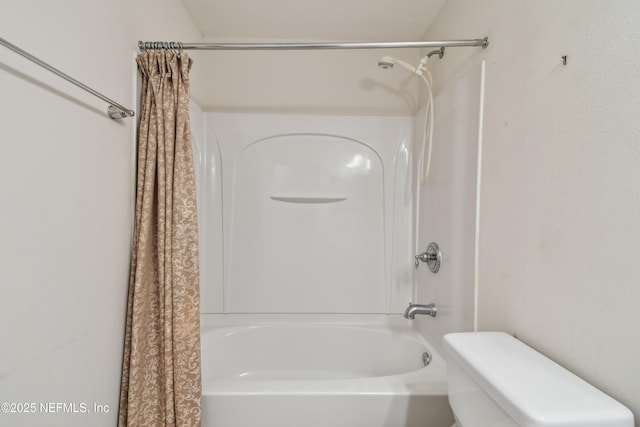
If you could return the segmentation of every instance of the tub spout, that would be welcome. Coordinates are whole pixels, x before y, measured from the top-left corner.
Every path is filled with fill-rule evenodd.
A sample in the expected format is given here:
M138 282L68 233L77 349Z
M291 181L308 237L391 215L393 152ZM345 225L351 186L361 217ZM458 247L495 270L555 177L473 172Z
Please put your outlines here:
M433 303L428 304L426 305L409 303L409 304L405 311L404 316L407 319L415 319L416 314L421 314L428 315L432 317L436 317L437 313L437 306Z

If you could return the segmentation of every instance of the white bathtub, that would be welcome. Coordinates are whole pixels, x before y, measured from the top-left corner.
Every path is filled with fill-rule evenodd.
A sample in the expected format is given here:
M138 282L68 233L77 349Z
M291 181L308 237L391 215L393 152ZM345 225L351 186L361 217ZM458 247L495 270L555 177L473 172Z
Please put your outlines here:
M247 324L224 325L218 320L204 320L202 327L203 427L431 427L450 426L453 422L446 395L446 372L444 360L417 332L411 323L404 320L389 322L390 316L383 316L384 323L341 324L332 322L273 322L259 325ZM422 356L427 351L433 360L425 368Z

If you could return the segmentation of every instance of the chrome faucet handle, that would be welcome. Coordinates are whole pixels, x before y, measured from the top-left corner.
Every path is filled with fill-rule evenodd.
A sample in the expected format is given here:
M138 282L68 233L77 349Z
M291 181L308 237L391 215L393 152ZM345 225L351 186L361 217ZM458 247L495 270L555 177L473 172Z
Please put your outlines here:
M417 255L415 255L416 261L416 262L421 261L427 263L430 261L436 260L437 256L433 253L429 253L425 251Z
M425 252L415 255L415 267L418 268L420 261L426 263L429 269L433 273L437 273L439 270L441 264L442 256L441 252L437 243L431 242L428 246Z

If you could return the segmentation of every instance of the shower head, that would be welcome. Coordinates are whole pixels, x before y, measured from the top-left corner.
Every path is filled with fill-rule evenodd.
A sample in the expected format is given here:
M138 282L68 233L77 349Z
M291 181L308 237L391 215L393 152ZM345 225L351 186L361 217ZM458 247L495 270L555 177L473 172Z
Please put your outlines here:
M395 62L394 58L387 56L382 56L378 61L378 66L383 69L390 69L394 67L395 63Z
M405 62L397 59L390 56L382 56L378 61L378 66L383 69L391 69L397 64L408 70L411 74L416 72L416 68Z

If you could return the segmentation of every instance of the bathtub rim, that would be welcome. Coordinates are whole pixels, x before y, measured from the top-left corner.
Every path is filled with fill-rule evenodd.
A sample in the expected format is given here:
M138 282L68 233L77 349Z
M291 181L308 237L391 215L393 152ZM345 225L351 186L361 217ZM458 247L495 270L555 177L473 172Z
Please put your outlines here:
M249 380L245 381L227 380L216 381L203 379L202 390L203 396L254 395L358 395L395 395L399 396L418 395L447 395L446 361L437 348L425 338L416 322L408 321L400 315L346 315L324 314L202 314L201 319L201 337L207 333L224 329L245 328L251 326L321 326L356 328L396 333L420 342L431 354L433 359L429 366L416 370L394 375L350 379L306 380Z

